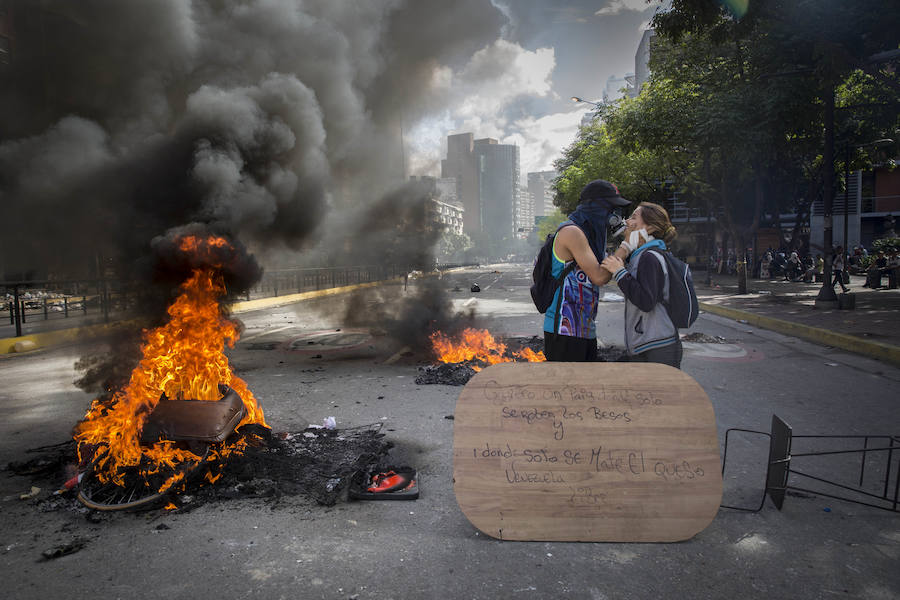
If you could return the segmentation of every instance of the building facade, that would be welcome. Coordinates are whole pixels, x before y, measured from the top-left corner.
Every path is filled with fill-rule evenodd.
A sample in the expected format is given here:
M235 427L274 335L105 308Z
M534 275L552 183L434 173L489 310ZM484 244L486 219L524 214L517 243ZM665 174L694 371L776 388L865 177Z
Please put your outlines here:
M520 180L519 161L519 148L514 145L499 144L497 140L489 138L475 140L472 132L447 136L447 157L442 162L441 175L444 180L454 179L457 200L464 208L463 219L464 232L469 235L484 233L500 238L510 237L517 233L518 221L517 215L533 215L533 209L519 197Z
M519 188L519 147L514 145L499 144L497 140L490 138L485 138L473 141L473 152L476 158L481 218L481 231L498 239L514 236L516 232L515 207Z
M429 176L410 176L410 181L419 181L426 185L427 189L429 205L428 209L432 222L440 224L444 230L450 231L458 235L463 234L464 208L454 197L444 194L451 183L455 189L455 182L444 178L440 179Z
M480 201L478 167L474 151L474 137L472 133L464 133L447 136L447 158L442 160L441 179L451 179L455 180L456 200L464 207L464 229L467 234L476 233L482 231L481 205Z
M535 229L535 220L534 216L535 206L534 196L528 191L527 187L520 187L518 191L515 207L515 222L516 236L523 239L527 238L530 233Z
M892 169L892 164L878 165L872 171L858 171L850 173L846 188L837 192L832 204L832 239L835 246L839 245L849 248L860 246L871 248L874 241L891 234L900 234L900 223L895 223L895 219L900 217L900 170ZM820 199L813 204L810 220L810 245L814 248L822 248L824 244L824 205ZM847 235L844 240L845 218Z
M557 171L543 171L539 172L532 172L527 174L527 182L528 190L534 200L534 217L542 217L551 214L556 208L553 203L554 195L552 187L553 182L558 176Z
M644 31L635 56L635 62L634 85L629 91L630 97L637 97L640 93L643 85L649 80L650 76L649 62L651 54L654 39L656 35L654 30L650 29Z

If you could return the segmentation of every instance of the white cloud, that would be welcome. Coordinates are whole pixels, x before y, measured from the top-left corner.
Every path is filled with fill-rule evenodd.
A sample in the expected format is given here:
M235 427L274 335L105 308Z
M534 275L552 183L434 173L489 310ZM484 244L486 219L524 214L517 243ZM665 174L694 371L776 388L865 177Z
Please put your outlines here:
M540 48L532 52L524 49L519 45L500 39L493 44L475 53L467 65L453 77L451 92L459 100L453 113L457 118L477 120L487 115L492 118L512 101L521 96L545 96L551 92L551 76L556 62L553 48Z
M501 140L503 143L518 144L520 149L520 167L524 177L524 173L551 169L553 160L561 156L563 149L574 142L585 109L575 107L572 111L549 114L539 118L529 117L514 121L511 128L516 132Z
M540 48L530 51L510 41L499 40L475 53L466 65L456 71L444 66L435 67L431 80L431 93L441 99L447 111L439 116L433 115L417 123L406 137L410 148L409 173L423 173L421 169L430 167L431 175L439 170L440 147L443 137L454 132L473 132L477 138L492 137L507 143L519 143L521 148L525 139L542 148L543 141L534 136L544 125L536 125L544 119L528 119L513 123L506 113L511 104L524 98L540 98L552 96L551 77L556 64L554 48ZM534 132L515 133L522 124L529 126Z
M597 16L614 15L627 11L642 12L652 7L646 0L612 0L609 5L593 13Z

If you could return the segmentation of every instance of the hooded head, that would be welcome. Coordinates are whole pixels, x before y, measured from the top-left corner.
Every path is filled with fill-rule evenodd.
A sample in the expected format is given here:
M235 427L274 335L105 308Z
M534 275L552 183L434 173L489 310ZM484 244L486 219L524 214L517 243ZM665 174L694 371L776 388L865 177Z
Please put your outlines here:
M575 211L569 215L569 219L579 226L585 234L598 261L602 261L605 256L607 226L610 214L617 208L628 206L630 202L621 196L616 186L608 181L598 179L590 182L582 189L579 200L579 204Z

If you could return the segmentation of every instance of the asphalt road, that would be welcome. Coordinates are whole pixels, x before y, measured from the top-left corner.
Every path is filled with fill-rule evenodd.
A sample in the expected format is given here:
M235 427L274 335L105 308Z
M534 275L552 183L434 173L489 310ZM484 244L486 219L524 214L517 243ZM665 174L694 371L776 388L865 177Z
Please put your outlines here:
M32 482L8 473L0 474L0 573L4 580L3 597L11 599L100 598L412 598L749 598L766 597L887 599L900 597L900 514L806 494L789 495L781 512L768 501L758 513L721 509L711 525L689 541L673 544L500 542L478 532L457 508L452 487L452 415L460 387L414 384L420 360L397 353L401 348L391 340L346 327L334 298L243 314L244 338L229 355L236 372L250 384L274 430L294 431L333 415L340 428L382 422L397 459L417 467L422 497L412 502L342 502L328 509L301 498L224 501L184 513L111 514L94 523L77 510L40 511L32 501L19 499ZM714 405L720 437L733 427L768 431L773 413L787 421L797 434L900 434L899 368L703 314L690 332L723 337L727 344L687 344L683 369L702 385ZM72 385L79 349L71 347L0 358L0 463L30 458L29 448L62 442L92 400ZM534 312L527 292L530 265L499 265L445 274L442 282L457 308L474 310L495 335L539 335L542 317ZM761 496L768 439L744 434L730 446L723 504L756 506ZM604 302L598 318L598 333L606 343L622 344L621 302ZM838 455L812 465L849 484L858 476L858 460ZM41 551L76 539L86 542L80 552L41 562ZM881 474L874 458L870 480ZM469 292L472 282L480 284L481 293Z

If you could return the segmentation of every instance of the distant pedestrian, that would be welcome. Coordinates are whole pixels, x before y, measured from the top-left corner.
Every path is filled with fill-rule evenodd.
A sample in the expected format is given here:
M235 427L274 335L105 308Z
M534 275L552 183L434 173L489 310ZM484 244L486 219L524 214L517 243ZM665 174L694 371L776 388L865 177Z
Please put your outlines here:
M771 269L773 260L773 256L771 250L766 252L766 253L761 262L760 267L760 279L769 279L771 275Z
M796 279L800 273L801 267L800 259L798 254L796 251L792 251L787 262L787 266L785 270L784 279L786 281L790 280L792 281Z
M844 282L844 273L845 263L843 247L842 246L838 246L832 258L833 281L831 283L832 288L838 283L840 283L843 292L846 293L849 289Z

